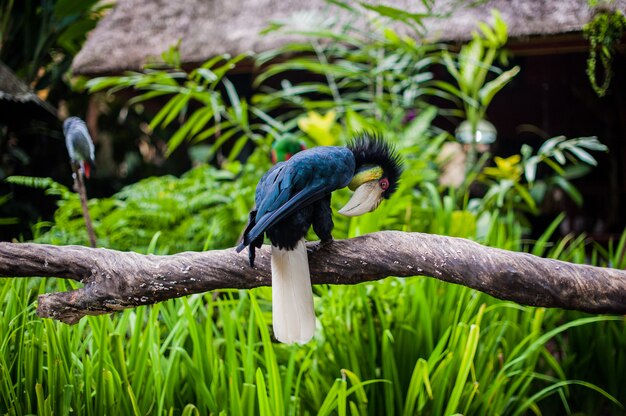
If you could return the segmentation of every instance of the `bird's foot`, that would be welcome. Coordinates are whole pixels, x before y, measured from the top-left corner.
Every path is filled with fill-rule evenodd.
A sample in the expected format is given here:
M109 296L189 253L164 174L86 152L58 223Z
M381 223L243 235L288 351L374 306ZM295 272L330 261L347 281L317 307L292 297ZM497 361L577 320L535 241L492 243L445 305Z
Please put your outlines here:
M333 243L334 240L332 238L328 240L323 240L321 241L317 244L313 246L310 250L311 253L314 253L320 250L329 246Z

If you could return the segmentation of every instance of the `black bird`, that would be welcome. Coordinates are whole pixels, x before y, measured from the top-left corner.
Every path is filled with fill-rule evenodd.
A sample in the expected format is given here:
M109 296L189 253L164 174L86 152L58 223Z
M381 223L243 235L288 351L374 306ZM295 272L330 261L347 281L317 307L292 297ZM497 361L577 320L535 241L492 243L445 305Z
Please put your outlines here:
M333 220L330 202L332 191L347 186L356 193L338 213L348 216L356 216L375 210L384 198L389 198L396 189L401 172L400 158L392 146L379 137L363 133L346 147L317 147L299 152L286 161L275 165L262 177L257 186L255 195L256 209L250 212L249 223L244 232L243 242L237 247L237 253L249 246L249 264L254 268L255 248L260 248L266 233L272 243L271 260L272 272L273 324L275 336L279 341L289 343L306 343L313 337L315 326L312 291L306 247L304 238L311 225L323 244L332 241Z
M90 172L95 166L95 162L94 145L86 125L84 121L77 117L68 117L63 124L63 129L66 140L66 145L72 164L81 170L86 178L90 178Z

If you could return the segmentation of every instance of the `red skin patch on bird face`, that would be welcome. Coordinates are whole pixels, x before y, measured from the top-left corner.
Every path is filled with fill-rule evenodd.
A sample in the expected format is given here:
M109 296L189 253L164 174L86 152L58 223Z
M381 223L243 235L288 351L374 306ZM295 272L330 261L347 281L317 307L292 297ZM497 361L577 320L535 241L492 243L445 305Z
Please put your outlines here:
M384 179L379 180L379 185L383 191L386 191L389 187L389 182L387 178L382 178Z

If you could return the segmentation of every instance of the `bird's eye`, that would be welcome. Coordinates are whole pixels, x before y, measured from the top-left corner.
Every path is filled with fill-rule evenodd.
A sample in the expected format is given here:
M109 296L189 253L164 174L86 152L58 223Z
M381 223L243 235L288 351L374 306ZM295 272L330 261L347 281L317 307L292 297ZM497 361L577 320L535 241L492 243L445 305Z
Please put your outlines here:
M381 178L383 179L379 180L379 185L383 191L386 191L389 187L389 182L387 178Z

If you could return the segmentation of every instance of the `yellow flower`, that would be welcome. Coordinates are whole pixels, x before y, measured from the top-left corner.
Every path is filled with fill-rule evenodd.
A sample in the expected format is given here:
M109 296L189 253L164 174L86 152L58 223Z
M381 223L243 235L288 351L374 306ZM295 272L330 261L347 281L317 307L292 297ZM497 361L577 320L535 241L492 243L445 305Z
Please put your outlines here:
M514 155L507 158L495 157L494 160L496 164L496 167L487 167L483 169L483 173L488 176L498 179L507 179L517 181L523 172L523 167L520 165L521 157L518 153L518 155Z
M336 126L336 112L332 110L323 115L323 116L314 111L309 111L306 116L299 119L297 123L299 128L315 141L316 145L327 146L333 145L337 143Z

